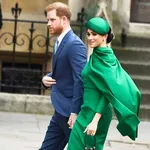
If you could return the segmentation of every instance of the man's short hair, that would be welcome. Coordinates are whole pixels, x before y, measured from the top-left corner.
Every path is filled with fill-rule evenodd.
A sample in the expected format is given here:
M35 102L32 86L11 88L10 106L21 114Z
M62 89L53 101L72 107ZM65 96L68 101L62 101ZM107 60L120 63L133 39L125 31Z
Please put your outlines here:
M46 12L48 12L52 10L56 10L56 15L59 17L66 16L69 21L71 20L71 15L72 15L70 10L68 6L68 5L65 4L60 2L56 2L51 4L50 4L45 8Z

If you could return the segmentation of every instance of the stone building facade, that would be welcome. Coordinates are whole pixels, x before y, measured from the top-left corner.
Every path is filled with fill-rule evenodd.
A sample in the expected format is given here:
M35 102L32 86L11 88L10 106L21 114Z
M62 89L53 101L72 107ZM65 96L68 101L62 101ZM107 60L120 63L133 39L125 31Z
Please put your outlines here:
M49 90L44 90L41 85L41 77L47 72L51 71L51 60L53 45L55 38L48 35L46 24L46 18L44 14L44 8L50 3L55 2L55 0L0 0L2 9L3 25L0 31L0 92L6 92L0 94L0 110L9 111L14 111L38 113L51 113L52 109L49 100L49 96L40 96L43 95L49 95ZM85 30L80 28L82 24L77 22L77 16L80 16L81 21L81 8L85 9L86 18L84 18L85 21L93 16L101 16L107 19L112 28L115 38L111 44L117 56L125 70L129 73L141 91L142 95L142 99L140 109L140 117L144 119L149 119L150 101L150 78L149 80L150 72L150 44L149 40L150 34L150 1L148 0L61 0L59 1L68 4L72 12L71 22L73 26L74 31L80 31L78 33L85 35ZM15 26L14 19L14 15L12 15L12 7L15 8L17 2L18 3L18 7L22 9L20 16L18 13L18 19L22 21L17 22L17 30L16 34L18 38L15 45L13 44L14 38L14 30ZM49 46L47 47L45 43L48 38ZM86 39L84 35L83 39L86 44ZM89 47L88 50L90 56L91 50ZM21 93L19 94L9 94L11 93ZM22 20L28 20L26 23ZM32 95L36 93L36 96ZM27 82L32 81L34 82Z
M132 41L130 37L136 37L133 39L137 38L146 39L146 42L148 42L148 39L147 39L150 35L150 20L148 16L150 15L150 1L148 0L112 0L112 7L113 29L116 35L118 35L122 33L122 29L125 29L126 34L132 42L135 42L136 42L136 40L134 41L134 40ZM146 47L149 47L150 45L145 44ZM142 44L138 45L138 41L137 41L137 46L142 46L140 45ZM136 46L136 44L133 45ZM143 43L142 45L144 45Z
M27 69L30 65L32 69L36 69L42 71L47 72L51 71L51 59L53 48L53 44L56 38L51 38L48 49L46 49L45 42L43 42L43 38L46 40L47 33L46 18L44 14L44 10L46 6L50 3L57 1L55 0L7 0L0 0L2 11L2 15L4 20L2 28L0 30L0 80L2 81L4 77L5 72L2 72L2 68L6 67L7 68L11 66L12 61L15 61L15 63L18 63L18 69L23 65ZM122 33L124 28L125 33L128 40L127 44L136 46L139 43L135 39L140 37L147 41L149 40L150 30L149 19L147 19L147 14L150 13L150 9L149 8L150 4L149 0L88 0L61 0L59 1L68 4L72 12L72 16L71 20L72 24L77 23L77 18L79 11L81 14L81 10L83 7L90 18L90 14L97 16L101 16L107 19L112 27L115 36L115 40L112 42L112 46L122 46ZM15 45L15 57L13 57L14 53L14 44L10 41L13 41L13 37L15 25L14 22L8 21L7 19L14 20L14 14L12 14L12 8L15 8L16 3L18 3L18 7L22 10L18 16L18 20L28 20L28 22L17 22L17 34L19 34L17 42L18 44ZM42 91L35 92L31 90L31 95L32 93L39 94L46 94ZM32 32L32 39L37 45L30 43L31 34ZM149 47L150 43L146 45L145 43L142 45ZM79 26L74 28L79 31ZM24 93L22 88L19 93ZM44 73L40 74L40 78L44 75ZM7 36L3 34L7 32ZM46 58L47 59L46 66L45 63ZM85 44L86 42L85 38L84 40ZM40 79L38 77L38 83ZM141 42L139 45L142 46ZM35 22L32 24L33 20ZM88 48L88 49L90 53L90 49Z
M53 50L53 45L55 41L55 37L53 37L47 33L47 20L45 15L44 10L47 5L56 1L57 0L25 0L27 1L19 0L0 0L3 20L3 25L0 31L0 76L1 86L0 91L4 92L38 94L49 94L43 90L36 90L37 86L42 89L40 81L43 75L51 71L51 58ZM87 6L86 5L84 0L61 0L58 2L62 2L68 4L72 12L71 24L75 24L73 26L74 31L80 33L80 23L77 22L78 13L80 13L82 8ZM17 74L18 73L13 74L15 72L15 71L10 69L12 65L16 69L23 68L26 70L36 70L37 72L42 71L42 74L39 73L38 76L41 76L35 81L40 82L36 85L35 90L31 89L25 90L23 85L23 80L35 80L36 73L29 79L30 74L28 72L24 72ZM6 81L8 84L8 80L13 80L11 85L6 85ZM49 47L46 46L46 41L49 37ZM16 40L14 45L14 35L16 32ZM19 79L17 76L25 76L25 77ZM29 83L27 86L29 88L33 85ZM18 88L10 87L15 86L18 84ZM18 21L16 26L15 23L15 19ZM15 13L16 9L18 10L16 14ZM10 77L10 72L13 77ZM21 87L19 84L20 81ZM17 15L16 19L15 15ZM14 81L18 79L18 81Z

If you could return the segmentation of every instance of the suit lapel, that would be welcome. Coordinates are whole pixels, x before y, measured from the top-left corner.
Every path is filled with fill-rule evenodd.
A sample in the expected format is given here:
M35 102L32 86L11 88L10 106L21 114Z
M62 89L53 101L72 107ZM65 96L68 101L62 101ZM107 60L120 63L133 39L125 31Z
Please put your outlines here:
M54 72L55 67L58 57L60 53L63 49L63 48L69 37L73 32L71 29L64 37L59 46L56 52L56 54L53 54L53 59L52 72Z

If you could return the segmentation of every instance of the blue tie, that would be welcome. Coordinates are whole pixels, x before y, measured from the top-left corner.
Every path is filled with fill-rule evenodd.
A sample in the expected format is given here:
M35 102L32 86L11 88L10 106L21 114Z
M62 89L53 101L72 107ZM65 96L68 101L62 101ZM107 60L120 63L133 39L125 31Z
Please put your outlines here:
M57 38L54 45L54 54L56 54L56 50L57 52L59 42Z

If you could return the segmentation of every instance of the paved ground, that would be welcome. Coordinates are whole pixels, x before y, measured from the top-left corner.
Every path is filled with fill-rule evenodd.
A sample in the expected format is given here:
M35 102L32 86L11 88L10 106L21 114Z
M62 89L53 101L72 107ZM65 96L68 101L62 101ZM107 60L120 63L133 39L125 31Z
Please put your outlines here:
M39 147L44 137L45 132L49 121L51 117L51 116L46 115L28 114L14 113L4 112L0 112L0 150L38 150ZM139 138L134 142L130 140L130 139L126 137L122 137L116 129L115 127L118 121L114 120L113 120L111 124L111 125L107 139L104 150L150 150L150 122L142 122L139 126Z

